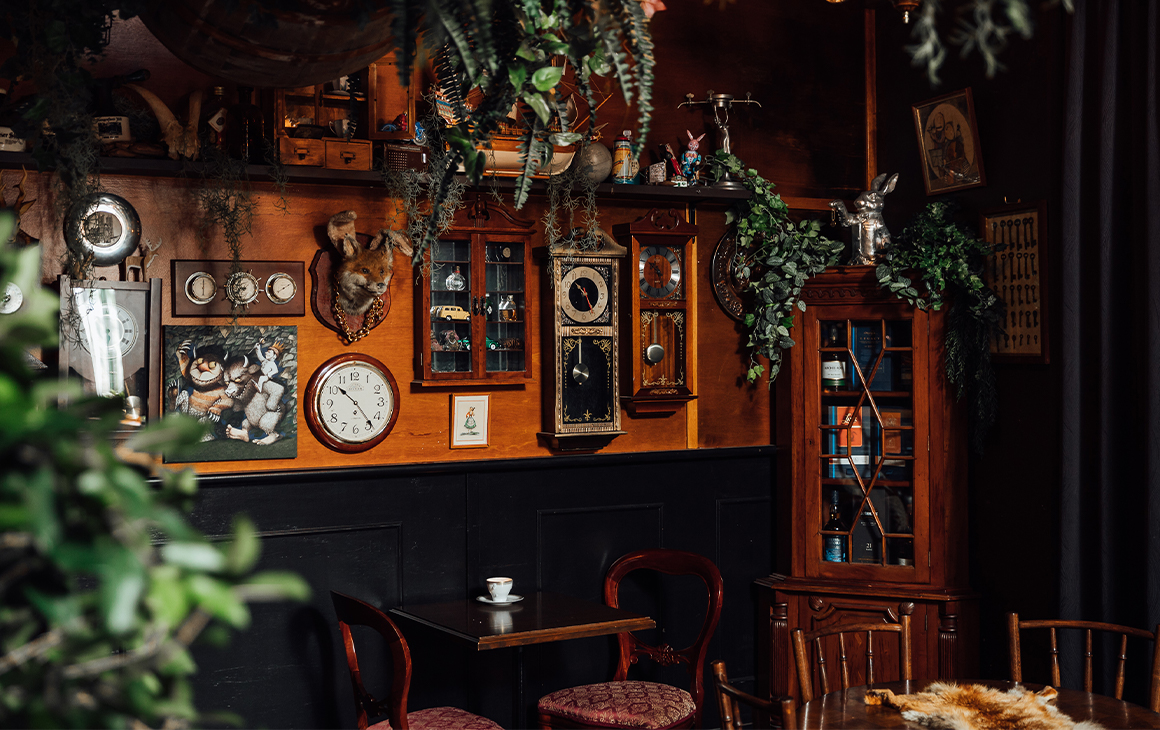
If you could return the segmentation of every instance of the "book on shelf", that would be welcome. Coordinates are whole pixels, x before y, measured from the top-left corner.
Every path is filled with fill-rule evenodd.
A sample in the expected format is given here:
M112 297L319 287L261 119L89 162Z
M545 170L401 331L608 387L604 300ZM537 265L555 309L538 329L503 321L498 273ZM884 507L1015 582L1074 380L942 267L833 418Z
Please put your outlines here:
M871 325L856 325L852 327L853 335L854 355L862 377L852 374L851 380L856 391L861 386L863 377L868 380L870 391L889 391L893 389L893 353L883 353L882 331L879 322ZM881 361L874 372L873 379L870 375L881 353Z

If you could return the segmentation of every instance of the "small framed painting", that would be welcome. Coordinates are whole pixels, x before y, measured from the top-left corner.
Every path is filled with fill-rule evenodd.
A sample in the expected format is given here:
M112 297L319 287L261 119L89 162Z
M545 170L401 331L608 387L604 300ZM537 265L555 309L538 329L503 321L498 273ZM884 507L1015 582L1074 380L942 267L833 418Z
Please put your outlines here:
M971 91L968 88L926 101L912 107L920 151L924 185L928 196L986 185Z
M451 411L450 448L484 448L489 446L490 433L489 412L489 395L453 395L451 397Z

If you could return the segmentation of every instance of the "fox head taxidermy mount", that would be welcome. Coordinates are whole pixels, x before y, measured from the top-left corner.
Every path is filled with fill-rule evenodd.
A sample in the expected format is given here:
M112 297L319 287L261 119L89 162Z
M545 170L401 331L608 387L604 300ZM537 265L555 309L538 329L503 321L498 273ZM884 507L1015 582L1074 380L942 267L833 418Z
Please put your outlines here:
M366 313L373 301L386 292L392 277L394 254L398 251L410 257L413 253L411 241L404 233L383 228L365 245L359 242L355 230L356 212L347 210L333 215L327 225L328 236L341 258L339 265L333 271L333 281L339 306L348 315L360 316Z

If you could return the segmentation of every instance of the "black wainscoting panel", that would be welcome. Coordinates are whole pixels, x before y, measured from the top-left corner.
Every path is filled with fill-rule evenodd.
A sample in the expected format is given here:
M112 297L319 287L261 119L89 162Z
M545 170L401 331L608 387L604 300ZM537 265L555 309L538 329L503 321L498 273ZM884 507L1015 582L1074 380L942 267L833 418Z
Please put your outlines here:
M547 589L601 602L603 575L619 555L655 545L689 550L711 557L722 570L726 586L724 611L708 657L727 660L732 677L753 675L755 607L749 584L772 569L771 509L773 448L762 448L583 456L203 478L193 522L210 536L227 535L235 512L247 513L263 535L261 569L294 569L315 589L308 603L255 605L253 625L224 649L200 648L194 653L201 669L194 685L199 708L236 711L253 727L353 727L354 717L349 678L328 591L340 590L384 608L480 595L488 575L509 575L515 579L515 593ZM515 680L512 648L478 652L464 642L409 622L401 627L410 645L414 668L409 706L412 710L447 704L464 707L512 728L531 726L536 699L546 691L610 678L615 659L615 639L602 637L526 647L524 651L525 713L514 719L511 703ZM686 644L700 622L705 600L696 578L633 579L623 590L624 607L656 617L672 645ZM381 696L388 686L389 668L378 636L359 632L355 637L368 689ZM637 676L686 685L679 671L641 668ZM710 688L706 703L706 726L718 722Z

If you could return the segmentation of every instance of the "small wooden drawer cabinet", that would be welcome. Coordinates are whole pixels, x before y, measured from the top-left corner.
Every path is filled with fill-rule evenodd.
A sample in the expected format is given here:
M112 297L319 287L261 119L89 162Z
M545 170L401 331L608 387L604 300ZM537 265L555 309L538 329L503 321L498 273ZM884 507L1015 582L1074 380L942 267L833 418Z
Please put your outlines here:
M372 143L368 141L354 140L324 139L325 145L325 167L329 169L358 170L368 171L372 168Z

